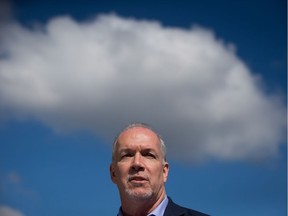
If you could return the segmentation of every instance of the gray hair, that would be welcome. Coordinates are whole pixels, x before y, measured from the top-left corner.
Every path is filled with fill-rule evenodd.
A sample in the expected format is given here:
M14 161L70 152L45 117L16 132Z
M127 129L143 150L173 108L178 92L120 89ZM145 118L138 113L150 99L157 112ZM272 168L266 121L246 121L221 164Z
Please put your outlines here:
M159 140L161 152L162 152L164 161L165 162L167 161L166 156L167 153L166 146L163 139L161 137L151 126L145 123L140 123L136 122L138 123L132 123L130 124L120 131L116 137L113 143L112 152L112 162L114 161L115 157L116 145L118 142L119 136L125 131L132 128L136 127L140 127L148 129L154 132L157 136Z

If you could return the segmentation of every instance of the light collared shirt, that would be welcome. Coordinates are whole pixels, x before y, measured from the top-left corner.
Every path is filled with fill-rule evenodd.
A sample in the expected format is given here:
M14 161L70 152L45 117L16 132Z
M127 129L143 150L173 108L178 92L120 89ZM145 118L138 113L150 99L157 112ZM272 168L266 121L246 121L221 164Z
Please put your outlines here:
M164 199L151 213L150 213L146 216L163 216L164 214L164 212L168 204L168 199L166 195ZM121 208L120 208L118 213L117 216L123 216Z

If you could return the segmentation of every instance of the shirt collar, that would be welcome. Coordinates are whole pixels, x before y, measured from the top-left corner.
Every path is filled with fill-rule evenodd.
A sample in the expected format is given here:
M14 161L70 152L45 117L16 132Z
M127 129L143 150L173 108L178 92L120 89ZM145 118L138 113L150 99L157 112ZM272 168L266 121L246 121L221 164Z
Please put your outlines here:
M168 203L168 199L166 195L164 199L151 213L150 213L146 216L163 216ZM121 206L117 215L118 216L123 216L121 208Z
M148 216L154 215L155 216L163 216L164 214L164 212L168 203L168 199L166 195L164 199Z

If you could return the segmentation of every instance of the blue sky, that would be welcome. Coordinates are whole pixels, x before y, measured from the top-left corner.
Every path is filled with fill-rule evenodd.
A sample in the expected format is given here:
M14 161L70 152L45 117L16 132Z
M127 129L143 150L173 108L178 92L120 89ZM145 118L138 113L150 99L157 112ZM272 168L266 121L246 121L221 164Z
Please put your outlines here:
M166 187L168 195L177 203L215 216L242 215L286 215L287 195L287 170L286 111L287 83L286 0L271 1L181 1L52 1L19 1L1 3L0 93L0 216L116 215L120 204L116 186L110 181L109 170L111 155L111 142L118 131L126 124L135 121L145 122L155 127L167 142L170 171Z

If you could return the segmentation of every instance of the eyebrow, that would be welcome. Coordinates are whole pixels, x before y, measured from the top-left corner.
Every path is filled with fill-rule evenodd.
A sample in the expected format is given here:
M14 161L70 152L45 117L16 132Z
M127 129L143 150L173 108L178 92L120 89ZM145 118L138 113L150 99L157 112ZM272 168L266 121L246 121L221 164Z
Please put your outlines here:
M119 148L120 153L121 152L124 151L128 151L133 150L131 148L127 147L122 147L124 148Z
M146 149L141 150L142 153L142 151L145 152L152 152L156 154L157 154L157 151L153 150L155 149L148 148Z

